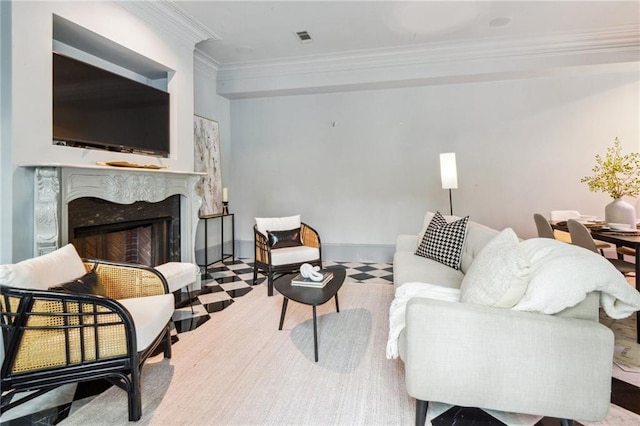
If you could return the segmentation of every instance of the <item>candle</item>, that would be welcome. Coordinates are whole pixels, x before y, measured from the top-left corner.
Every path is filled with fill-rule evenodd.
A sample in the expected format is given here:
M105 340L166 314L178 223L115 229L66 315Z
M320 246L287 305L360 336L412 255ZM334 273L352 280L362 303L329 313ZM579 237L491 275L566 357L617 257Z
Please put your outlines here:
M222 193L222 201L224 202L228 202L228 192L227 188L223 188Z

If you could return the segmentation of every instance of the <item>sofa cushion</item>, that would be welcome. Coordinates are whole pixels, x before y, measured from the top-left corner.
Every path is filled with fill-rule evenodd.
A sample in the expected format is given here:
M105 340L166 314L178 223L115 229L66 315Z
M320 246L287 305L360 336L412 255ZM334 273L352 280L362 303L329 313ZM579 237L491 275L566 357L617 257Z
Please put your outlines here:
M71 243L50 253L13 264L0 265L0 284L14 287L25 288L40 290L47 290L49 287L74 280L86 274L86 269L82 261L75 248Z
M301 222L300 215L296 215L292 216L282 217L258 218L255 218L258 231L267 236L267 231L276 231L289 230L301 227Z
M492 239L480 252L463 278L460 289L460 298L461 302L483 305L499 308L511 308L520 300L525 293L530 273L530 265L519 245L519 240L512 228L506 228Z
M172 294L158 295L118 300L130 313L135 325L137 341L137 351L139 352L147 348L162 331L164 327L166 327L174 312L174 298Z
M393 262L394 286L396 289L403 284L409 282L420 282L438 285L445 287L455 288L459 288L464 276L460 270L456 270L434 260L418 256L411 252L402 251L394 253Z
M50 287L50 290L73 293L93 294L94 295L107 296L105 289L100 283L96 272L94 267L94 269L87 273L83 276L74 280Z
M468 220L468 216L454 222L448 223L440 213L436 212L433 217L415 254L424 257L432 259L444 264L455 269L459 269L461 254L466 234L466 227Z
M275 231L267 231L269 244L272 248L296 247L302 245L300 234L300 227L293 229L289 230Z
M464 245L461 256L460 268L463 273L466 273L477 255L481 252L485 245L495 237L499 232L499 231L473 221L469 221L467 225L467 232Z

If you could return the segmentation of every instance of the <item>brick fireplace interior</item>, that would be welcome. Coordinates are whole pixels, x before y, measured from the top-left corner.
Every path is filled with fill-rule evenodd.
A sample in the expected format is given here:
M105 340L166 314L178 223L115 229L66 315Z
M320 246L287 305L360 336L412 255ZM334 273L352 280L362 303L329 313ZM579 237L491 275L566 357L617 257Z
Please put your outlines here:
M68 207L69 227L68 241L72 242L81 257L86 258L94 258L116 262L125 262L153 266L172 261L180 261L180 195L173 195L162 201L154 203L139 201L129 204L119 204L97 198L85 197L70 201Z

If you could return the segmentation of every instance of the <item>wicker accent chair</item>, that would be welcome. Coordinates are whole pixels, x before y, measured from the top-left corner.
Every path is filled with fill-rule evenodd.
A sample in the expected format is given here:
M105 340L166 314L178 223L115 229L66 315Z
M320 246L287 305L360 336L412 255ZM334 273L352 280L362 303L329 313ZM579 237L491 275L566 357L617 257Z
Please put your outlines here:
M128 419L135 422L141 418L141 370L146 359L163 343L164 357L171 358L170 320L174 309L173 295L169 294L165 278L151 267L91 260L83 262L87 272L94 270L106 296L42 289L42 284L29 288L0 285L1 321L4 351L1 381L2 387L1 408L3 412L43 394L61 385L99 379L105 379L128 392ZM15 397L23 391L35 391L24 398ZM7 282L7 272L0 281Z
M273 281L279 276L298 272L300 267L304 263L308 263L322 268L321 240L317 231L308 225L302 222L298 222L300 229L300 238L301 246L293 247L276 248L271 245L269 239L269 234L273 231L283 231L291 228L278 229L270 228L266 235L259 229L259 225L254 225L255 253L253 284L257 285L257 275L260 270L267 276L268 284L268 296L273 296Z

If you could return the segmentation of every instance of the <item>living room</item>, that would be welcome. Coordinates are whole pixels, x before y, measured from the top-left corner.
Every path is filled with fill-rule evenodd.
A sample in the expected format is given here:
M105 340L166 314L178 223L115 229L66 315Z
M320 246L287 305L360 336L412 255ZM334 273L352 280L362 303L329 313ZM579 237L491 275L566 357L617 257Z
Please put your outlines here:
M34 256L33 171L27 164L52 163L92 166L101 161L126 161L167 166L169 171L193 171L193 115L218 121L220 130L222 183L228 190L230 211L235 214L236 255L240 258L253 258L253 218L297 214L321 232L324 258L335 261L391 262L397 235L417 232L427 210L449 211L449 194L440 184L439 153L456 152L459 186L452 191L453 213L497 229L512 227L521 239L536 236L532 213L574 208L582 213L602 216L609 196L591 191L579 180L591 172L596 154L603 154L617 136L628 153L640 150L640 93L637 2L576 3L573 7L585 13L596 5L602 24L586 29L556 27L553 34L522 33L517 36L508 31L519 23L490 28L490 39L441 41L435 51L421 57L423 45L396 52L399 64L394 65L389 49L378 49L365 55L321 55L304 49L322 44L323 28L285 28L293 52L316 60L309 63L279 57L242 65L222 63L202 50L216 43L217 28L204 28L170 4L97 2L4 2L0 3L2 66L0 180L0 263L12 263ZM171 155L167 158L57 146L51 144L51 58L54 15L65 19L171 70L166 87L171 94ZM470 20L488 27L503 2L480 2ZM247 3L242 8L264 16L286 10L287 4ZM195 258L201 258L204 248L203 225L198 223L195 239ZM307 29L316 39L310 44L300 44L291 33ZM549 20L568 20L567 16L546 15Z

